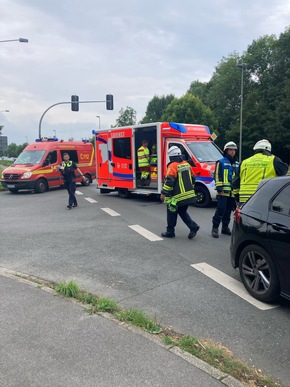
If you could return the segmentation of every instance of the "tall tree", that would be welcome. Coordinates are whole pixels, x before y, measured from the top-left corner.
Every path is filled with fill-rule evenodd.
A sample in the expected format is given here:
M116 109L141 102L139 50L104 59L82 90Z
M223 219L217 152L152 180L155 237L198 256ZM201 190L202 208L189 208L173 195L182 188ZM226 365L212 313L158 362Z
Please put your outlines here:
M190 123L201 124L209 126L212 130L216 128L217 122L210 108L205 105L200 99L199 97L194 96L188 92L183 97L179 98L175 98L167 107L165 112L162 117L162 121L174 121L180 123Z
M164 113L168 105L172 102L174 98L174 94L170 94L168 95L159 97L155 95L152 99L148 104L145 116L144 117L141 121L140 123L143 123L158 122L162 121L162 116Z
M195 96L198 96L202 101L206 101L207 90L208 88L208 83L206 82L201 82L198 80L192 82L188 91L189 92Z
M119 127L124 126L135 125L136 123L136 111L131 107L127 106L125 109L123 108L119 111L119 115L120 114L116 121L116 124L113 126L111 127Z

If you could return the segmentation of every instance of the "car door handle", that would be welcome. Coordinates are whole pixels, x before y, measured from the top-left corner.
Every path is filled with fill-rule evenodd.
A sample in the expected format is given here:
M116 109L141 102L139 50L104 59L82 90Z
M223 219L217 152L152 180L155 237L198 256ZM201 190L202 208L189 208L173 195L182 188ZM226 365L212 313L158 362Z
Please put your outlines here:
M272 226L274 230L279 231L287 231L285 232L289 231L289 228L288 227L281 224L275 223L273 223Z

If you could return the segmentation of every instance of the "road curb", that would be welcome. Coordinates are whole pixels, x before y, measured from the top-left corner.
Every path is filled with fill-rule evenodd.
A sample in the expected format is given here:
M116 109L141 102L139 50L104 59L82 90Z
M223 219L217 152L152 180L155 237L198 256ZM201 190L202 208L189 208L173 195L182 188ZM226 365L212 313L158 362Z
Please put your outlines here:
M113 322L123 329L129 330L153 342L168 351L180 357L187 362L206 373L228 387L244 387L246 385L229 375L224 373L191 354L183 351L179 347L164 344L160 338L142 330L142 329L116 319L115 317L108 313L102 312L104 313L98 313L98 315ZM53 282L43 280L37 277L9 269L0 267L0 275L34 287L47 292L55 296L61 296L55 290L47 285ZM88 309L88 306L81 303L71 298L61 297L65 300L77 304L84 309Z

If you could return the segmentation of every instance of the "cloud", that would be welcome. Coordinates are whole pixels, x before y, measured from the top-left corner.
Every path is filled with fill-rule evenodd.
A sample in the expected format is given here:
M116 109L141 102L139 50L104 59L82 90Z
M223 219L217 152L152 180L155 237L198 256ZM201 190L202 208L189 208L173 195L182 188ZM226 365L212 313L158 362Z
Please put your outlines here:
M0 44L0 110L10 109L10 113L0 113L0 123L4 126L3 135L8 135L8 142L24 143L26 136L31 142L38 134L39 121L44 111L54 103L69 101L72 94L78 94L81 100L104 100L106 94L113 93L115 102L115 111L106 111L104 103L82 104L79 112L71 112L70 105L57 105L46 113L42 120L43 134L52 136L55 130L60 136L78 138L91 136L91 130L98 127L97 115L101 116L101 127L108 127L115 122L122 107L131 106L136 110L138 121L144 116L149 101L156 95L175 94L178 98L185 93L193 80L208 81L220 59L235 51L242 54L253 41L263 35L279 34L284 31L290 19L290 6L286 0L263 0L236 2L228 0L205 0L199 3L184 0L160 2L151 0L142 1L126 0L119 2L108 2L104 0L56 0L45 1L33 0L2 0L0 8L1 15L0 40L24 37L29 39L29 44L14 42Z

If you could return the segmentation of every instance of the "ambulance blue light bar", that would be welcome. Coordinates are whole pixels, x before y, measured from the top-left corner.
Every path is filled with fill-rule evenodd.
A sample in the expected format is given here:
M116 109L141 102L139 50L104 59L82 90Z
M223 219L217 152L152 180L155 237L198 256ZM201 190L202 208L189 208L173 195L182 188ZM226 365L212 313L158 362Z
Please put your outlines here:
M58 141L58 138L54 137L51 138L45 137L41 138L39 138L35 139L35 142L41 142L54 141Z
M182 133L187 133L187 131L184 125L173 122L169 122L170 127Z

